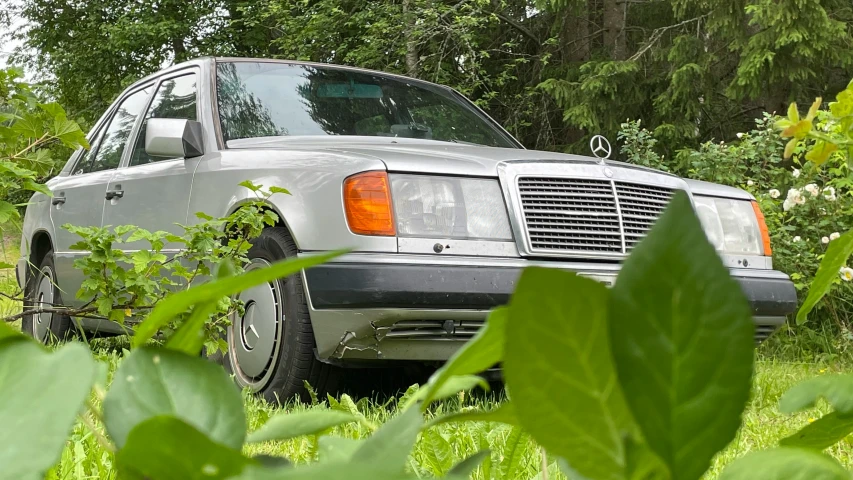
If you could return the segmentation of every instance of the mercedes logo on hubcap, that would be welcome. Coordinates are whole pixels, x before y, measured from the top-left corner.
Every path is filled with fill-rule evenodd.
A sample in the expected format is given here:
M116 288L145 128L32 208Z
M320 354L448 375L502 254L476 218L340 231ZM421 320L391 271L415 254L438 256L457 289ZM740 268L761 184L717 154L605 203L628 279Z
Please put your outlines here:
M596 135L591 138L589 145L593 155L598 158L600 158L603 164L603 160L609 158L612 152L610 143L604 136L600 135Z
M246 350L252 350L255 346L259 338L259 335L254 324L254 318L255 306L254 302L249 302L245 308L245 314L243 315L241 327L241 333L242 341Z

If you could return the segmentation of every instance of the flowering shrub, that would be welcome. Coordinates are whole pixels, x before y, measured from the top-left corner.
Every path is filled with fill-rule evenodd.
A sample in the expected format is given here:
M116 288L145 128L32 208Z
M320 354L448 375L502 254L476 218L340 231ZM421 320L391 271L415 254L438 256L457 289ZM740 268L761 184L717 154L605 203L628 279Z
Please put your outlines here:
M791 275L803 299L822 259L830 244L853 226L853 184L846 164L833 165L829 168L817 169L808 161L801 163L798 159L804 152L805 147L801 142L794 146L794 160L785 160L784 155L786 143L774 128L774 118L766 113L751 131L739 134L736 142L707 142L695 150L687 149L679 151L674 159L666 159L654 152L651 133L640 127L639 122L623 123L619 138L623 141L622 153L632 162L640 158L643 165L666 170L685 177L738 187L753 193L761 206L772 237L774 267ZM828 296L819 303L813 320L831 323L834 327L847 328L847 323L853 321L853 285L843 282L853 280L853 269L846 275L841 272ZM828 118L818 113L813 121L817 129L824 129Z

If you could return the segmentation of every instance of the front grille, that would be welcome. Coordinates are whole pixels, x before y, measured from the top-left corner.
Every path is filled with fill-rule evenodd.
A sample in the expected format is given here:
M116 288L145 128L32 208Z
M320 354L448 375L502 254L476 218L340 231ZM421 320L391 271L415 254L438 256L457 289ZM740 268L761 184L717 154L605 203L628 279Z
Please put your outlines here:
M674 189L610 180L534 177L521 177L517 180L524 220L533 252L618 255L628 253L645 235L663 211L674 193Z

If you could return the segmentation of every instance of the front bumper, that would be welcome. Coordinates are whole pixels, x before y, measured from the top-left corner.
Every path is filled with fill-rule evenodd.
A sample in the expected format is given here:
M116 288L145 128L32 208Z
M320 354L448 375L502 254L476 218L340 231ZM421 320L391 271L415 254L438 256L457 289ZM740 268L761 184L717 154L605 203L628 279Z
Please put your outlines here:
M356 359L445 360L481 326L491 308L507 303L524 268L533 265L570 270L612 285L620 265L557 261L536 261L481 257L433 257L414 255L351 254L336 262L312 268L304 273L318 355L322 359ZM785 317L796 309L797 297L793 284L785 274L777 271L756 269L731 269L732 276L739 282L752 307L756 328L756 341L763 340L785 321Z

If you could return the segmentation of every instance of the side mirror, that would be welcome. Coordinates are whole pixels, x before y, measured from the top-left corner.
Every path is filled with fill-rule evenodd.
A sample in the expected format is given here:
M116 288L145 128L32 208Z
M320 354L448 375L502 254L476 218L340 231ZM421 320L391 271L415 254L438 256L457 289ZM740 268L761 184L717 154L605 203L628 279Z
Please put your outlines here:
M202 127L200 122L184 119L152 118L148 120L145 135L145 152L151 156L173 158L188 158L200 156L204 154Z

